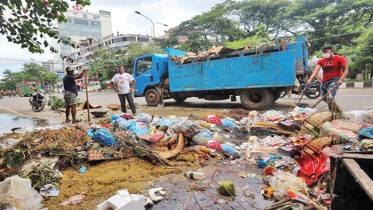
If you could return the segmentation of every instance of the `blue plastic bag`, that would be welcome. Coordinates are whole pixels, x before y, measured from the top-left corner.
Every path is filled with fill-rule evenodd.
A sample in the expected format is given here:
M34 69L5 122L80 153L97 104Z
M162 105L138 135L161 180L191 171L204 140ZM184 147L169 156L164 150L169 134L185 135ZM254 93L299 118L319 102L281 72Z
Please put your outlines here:
M168 127L172 125L173 124L175 123L170 120L166 118L162 118L161 120L161 124L160 127L167 126Z
M239 156L239 155L236 148L233 146L229 144L225 144L221 145L222 147L222 151L223 153L227 153L231 156L235 157Z
M222 127L227 128L229 128L231 130L236 130L237 128L237 126L235 122L229 120L223 119L222 122Z
M112 120L116 120L121 118L120 117L113 115L111 117Z
M368 138L369 139L373 139L373 127L367 127L369 128L365 128L359 131L358 135L360 139Z
M94 129L91 129L87 131L88 136L92 136L92 139L96 141L105 145L106 146L111 146L116 144L116 142L114 138L105 128L101 128L101 129L95 131Z
M213 136L212 135L210 132L206 131L203 131L199 132L194 136L199 137L205 137L209 138Z

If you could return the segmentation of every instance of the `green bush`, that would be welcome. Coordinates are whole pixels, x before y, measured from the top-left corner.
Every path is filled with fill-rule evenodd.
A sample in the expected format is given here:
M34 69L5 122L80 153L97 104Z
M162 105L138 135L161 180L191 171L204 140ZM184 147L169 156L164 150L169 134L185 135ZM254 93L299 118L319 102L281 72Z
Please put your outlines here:
M55 111L62 108L65 108L66 106L65 102L63 97L54 96L50 96L48 102L48 104L47 105L51 107L51 109ZM83 102L80 98L76 98L78 99L76 100L77 106L79 106L84 103Z

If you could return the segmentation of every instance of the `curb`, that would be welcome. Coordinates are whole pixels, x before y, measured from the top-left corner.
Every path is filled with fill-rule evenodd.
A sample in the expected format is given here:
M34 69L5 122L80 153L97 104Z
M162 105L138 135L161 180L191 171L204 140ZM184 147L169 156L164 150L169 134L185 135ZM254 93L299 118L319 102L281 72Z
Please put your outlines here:
M350 82L342 83L342 85L338 88L342 89L345 88L373 88L373 82L371 81L369 82Z

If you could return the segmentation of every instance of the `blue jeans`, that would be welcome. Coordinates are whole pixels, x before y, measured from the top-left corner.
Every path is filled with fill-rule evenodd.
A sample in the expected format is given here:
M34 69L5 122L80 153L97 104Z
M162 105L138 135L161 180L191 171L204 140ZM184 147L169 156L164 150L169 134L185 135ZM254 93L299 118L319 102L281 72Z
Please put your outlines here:
M333 87L337 85L337 83L340 79L340 77L335 77L331 79L322 83L321 90L321 97L328 93ZM331 93L333 97L333 99L336 95L337 91L339 88L340 87L336 87ZM328 96L324 98L324 101L329 104L331 102L329 96Z

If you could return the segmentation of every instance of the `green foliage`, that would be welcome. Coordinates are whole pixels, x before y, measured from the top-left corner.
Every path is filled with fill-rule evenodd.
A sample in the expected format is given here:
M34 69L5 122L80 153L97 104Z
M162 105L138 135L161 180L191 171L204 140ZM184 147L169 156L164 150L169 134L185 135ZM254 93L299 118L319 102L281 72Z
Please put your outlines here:
M69 7L68 1L60 0L51 0L47 1L35 0L13 0L0 1L0 33L6 36L9 42L21 45L22 48L28 48L29 51L33 53L44 53L43 46L46 48L50 45L46 39L46 35L52 38L69 45L75 48L75 45L70 38L64 38L59 35L59 32L56 27L52 27L54 22L67 22L67 18L64 14ZM83 6L90 5L90 0L75 0L74 4ZM52 52L58 52L53 47L49 47ZM3 13L10 11L10 16Z
M49 73L47 68L35 63L26 63L24 64L24 68L22 71L18 72L13 72L9 70L5 70L3 74L4 78L0 81L4 81L3 82L0 86L2 88L10 89L14 91L16 87L16 83L24 81L29 81L34 80L38 81L42 84L44 84L48 86L51 85L56 84L58 80L58 76L53 73Z
M122 66L125 68L125 72L132 74L136 58L145 55L154 53L153 47L153 43L151 42L146 45L142 45L136 42L131 42L126 50L124 51L111 48L107 49L103 48L97 51L93 55L93 59L90 63L90 67L89 76L94 76L96 81L97 80L101 82L111 80L114 75L118 73L117 68L118 66ZM165 52L163 52L157 48L156 51L157 54L161 54Z
M240 1L226 0L224 3L218 4L209 11L194 17L183 22L170 32L170 37L161 44L162 47L175 47L181 50L195 52L209 49L213 44L236 48L246 45L252 47L264 46L272 41L277 44L284 38L292 42L299 36L305 36L312 46L308 48L310 55L321 57L321 47L326 44L334 45L335 52L348 58L349 64L349 76L353 77L358 73L364 73L366 79L372 76L372 41L368 31L372 30L373 12L373 0L258 0L244 0ZM186 42L178 43L186 37Z
M51 109L55 111L66 107L66 105L63 97L55 96L50 95L48 100L47 105L51 107ZM77 98L76 101L76 106L81 106L79 105L83 104L83 103L80 98Z
M4 156L4 160L6 164L6 167L10 169L12 168L16 165L20 166L24 157L21 151L22 150L16 149L12 150L10 150L5 153Z

